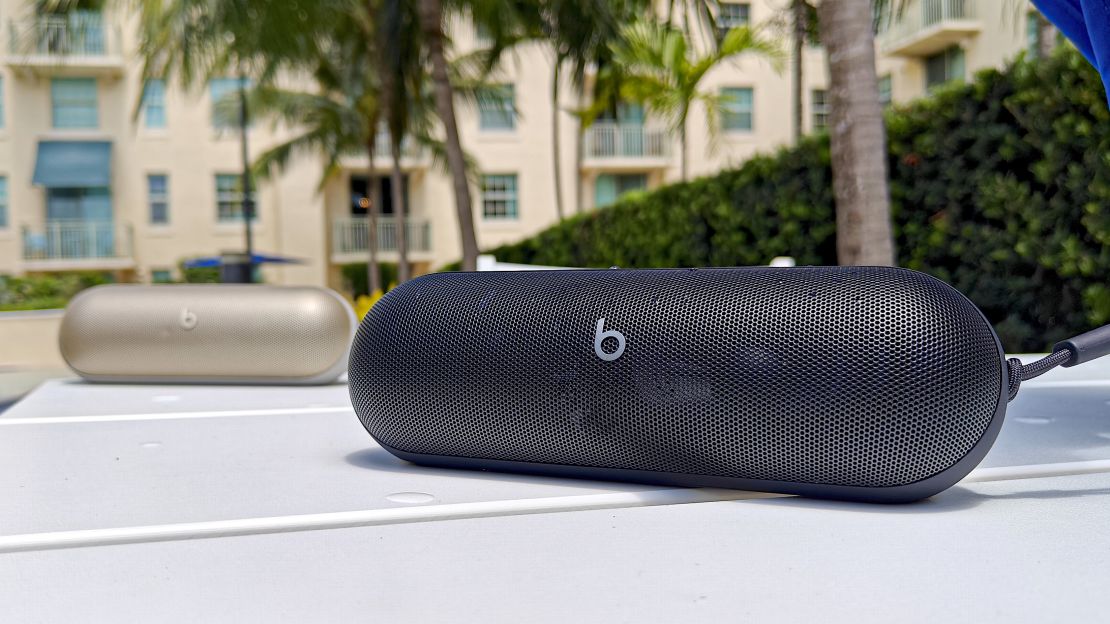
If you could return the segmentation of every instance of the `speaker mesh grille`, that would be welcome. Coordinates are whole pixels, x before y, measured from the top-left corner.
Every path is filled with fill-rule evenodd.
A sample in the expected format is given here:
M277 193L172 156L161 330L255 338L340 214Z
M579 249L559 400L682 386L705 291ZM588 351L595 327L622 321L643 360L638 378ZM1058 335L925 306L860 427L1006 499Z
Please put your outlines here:
M926 275L901 269L816 267L793 269L600 270L429 275L402 285L377 304L360 327L350 359L350 388L355 409L368 431L384 444L411 453L869 487L904 485L931 476L958 462L977 442L993 417L1001 392L1001 361L993 332L973 305L957 291ZM626 351L615 361L604 361L594 353L594 335L599 318L626 337ZM611 337L601 347L613 353L617 341Z

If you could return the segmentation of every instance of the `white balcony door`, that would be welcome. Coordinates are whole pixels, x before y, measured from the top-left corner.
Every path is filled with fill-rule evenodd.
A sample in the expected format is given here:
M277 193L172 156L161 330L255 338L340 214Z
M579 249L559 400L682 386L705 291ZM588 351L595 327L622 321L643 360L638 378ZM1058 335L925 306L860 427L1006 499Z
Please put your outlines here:
M64 257L109 257L113 256L115 232L110 192L108 188L50 188L47 193L45 244L51 256Z

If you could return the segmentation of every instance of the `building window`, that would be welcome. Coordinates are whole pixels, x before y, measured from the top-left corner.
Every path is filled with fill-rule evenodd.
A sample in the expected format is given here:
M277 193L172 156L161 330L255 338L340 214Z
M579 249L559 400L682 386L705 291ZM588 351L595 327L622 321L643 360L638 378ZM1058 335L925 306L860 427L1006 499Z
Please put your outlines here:
M482 175L482 210L483 218L492 220L505 219L516 219L518 215L518 201L517 178L516 174L503 174L499 175Z
M234 222L243 220L242 202L243 204L242 179L241 174L218 174L215 176L217 217L219 222ZM257 205L255 201L255 189L252 185L250 199L253 209L253 221L258 219Z
M213 127L217 129L225 129L237 127L239 122L240 106L238 95L240 89L251 89L251 80L235 78L217 78L210 81L211 110L211 118Z
M718 36L722 38L726 35L729 30L733 28L748 26L750 22L750 3L721 2L720 9L717 19Z
M892 93L892 78L890 73L879 78L878 84L879 98L880 102L884 106L891 104L893 100Z
M481 89L478 93L479 125L481 130L513 130L515 126L515 117L514 86L510 84L502 84Z
M169 207L168 184L168 177L163 174L152 174L147 176L148 190L149 222L153 225L165 225L169 223Z
M142 111L145 128L166 128L165 93L165 81L158 79L152 79L145 82L142 100Z
M7 177L5 176L0 176L0 229L4 229L8 227L9 221L9 208L8 210L9 203Z
M722 107L722 127L727 132L747 132L753 130L753 88L725 88L720 92L724 99Z
M171 283L173 280L171 271L166 269L151 270L151 283Z
M827 128L828 124L830 108L828 101L828 95L826 90L811 90L812 125L814 130L819 130Z
M930 89L951 80L963 80L965 76L964 51L958 46L952 46L943 51L925 59L926 79L926 88Z
M97 128L98 121L97 81L93 78L54 78L51 82L51 92L53 128Z
M647 189L647 174L600 174L595 181L595 207L603 207L611 204L627 193Z

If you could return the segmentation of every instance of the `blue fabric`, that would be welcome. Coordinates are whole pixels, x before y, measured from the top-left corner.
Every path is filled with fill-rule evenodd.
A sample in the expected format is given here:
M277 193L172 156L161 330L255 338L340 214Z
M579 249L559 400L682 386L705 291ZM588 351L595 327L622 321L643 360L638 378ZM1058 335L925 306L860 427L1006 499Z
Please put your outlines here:
M260 254L252 254L252 264L276 263L277 264L302 264L301 260L293 258ZM222 257L203 257L189 260L183 263L184 268L205 268L218 267L222 265Z
M1048 20L1054 24L1079 50L1100 74L1110 99L1110 0L1033 0L1034 4Z
M36 185L52 188L68 188L111 187L110 166L111 143L103 141L39 141L36 162L32 182Z

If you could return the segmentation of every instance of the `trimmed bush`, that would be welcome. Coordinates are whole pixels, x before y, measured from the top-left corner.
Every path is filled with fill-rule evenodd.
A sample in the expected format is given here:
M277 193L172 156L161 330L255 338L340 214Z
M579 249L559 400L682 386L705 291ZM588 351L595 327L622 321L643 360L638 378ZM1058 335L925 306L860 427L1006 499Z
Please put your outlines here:
M64 308L70 299L82 290L94 286L113 282L111 274L87 271L81 271L37 276L19 277L0 276L0 311L51 309Z
M951 85L916 103L891 109L887 115L892 206L899 264L935 275L964 292L988 315L1008 351L1043 351L1057 340L1110 321L1110 114L1098 74L1069 46L1062 46L1052 58L1038 61L1020 59L1004 71L981 71L972 83ZM574 217L521 242L489 250L501 261L549 265L606 267L727 266L764 264L777 255L793 256L801 264L835 264L835 220L827 137L820 134L775 154L753 158L735 170L627 198L610 207Z
M220 283L220 267L198 267L186 268L184 265L184 260L178 264L182 283Z
M341 265L341 271L345 291L351 295L352 299L368 295L368 267L366 262ZM382 287L387 291L397 283L397 264L379 262L379 271Z

